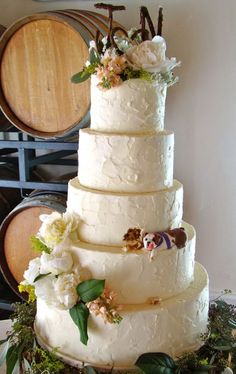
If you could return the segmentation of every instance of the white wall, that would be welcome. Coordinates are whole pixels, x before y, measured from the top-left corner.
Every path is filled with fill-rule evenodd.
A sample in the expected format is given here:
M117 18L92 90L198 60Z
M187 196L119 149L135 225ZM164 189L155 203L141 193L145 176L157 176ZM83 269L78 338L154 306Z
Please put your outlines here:
M176 146L175 157L175 176L183 182L185 190L184 206L185 210L184 218L195 226L197 233L197 245L196 258L207 268L210 278L210 286L212 294L217 293L226 288L231 289L236 297L236 246L234 240L234 230L236 230L236 149L235 145L236 135L236 24L235 20L236 8L236 0L175 0L161 0L158 5L164 6L164 28L163 32L168 44L168 57L175 56L182 61L182 66L179 70L180 82L169 90L166 113L166 127L175 131ZM44 10L74 8L93 9L93 5L97 1L63 1L37 2L30 0L0 0L0 23L6 26L23 16ZM128 11L117 13L116 19L128 28L139 23L139 5L146 5L155 20L157 9L157 1L134 1L116 1L109 3L126 5Z

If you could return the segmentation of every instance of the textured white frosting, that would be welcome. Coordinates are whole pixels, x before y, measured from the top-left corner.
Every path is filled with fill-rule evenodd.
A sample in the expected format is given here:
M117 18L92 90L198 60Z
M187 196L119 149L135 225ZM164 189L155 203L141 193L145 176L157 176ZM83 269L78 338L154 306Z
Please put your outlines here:
M97 246L80 242L72 247L72 253L75 263L79 263L82 268L88 270L82 275L86 278L105 279L110 288L116 292L117 296L117 302L120 304L136 304L148 302L148 299L155 297L163 299L169 298L182 292L187 288L193 279L194 267L195 245L195 230L191 225L183 224L187 234L188 240L185 247L181 249L161 250L156 252L154 259L150 261L149 253L142 250L124 252L121 248L108 246Z
M164 117L165 109L166 89L166 85L160 85L156 82L150 83L143 79L131 79L124 82L119 86L106 90L102 90L97 87L98 82L96 76L92 76L91 83L91 128L98 131L122 133L138 133L160 131L164 130Z
M146 232L161 231L180 226L182 220L183 208L183 188L182 184L175 180L172 187L163 190L146 193L124 193L106 192L95 190L81 186L77 177L69 181L68 190L67 211L75 213L79 215L82 221L79 227L79 234L80 240L87 242L96 244L115 245L122 245L123 236L129 228L138 227L143 228Z
M148 192L160 190L171 186L173 182L174 134L169 132L161 132L154 134L144 135L112 134L97 132L90 129L82 129L80 133L79 160L79 168L78 174L80 183L84 186L105 191L132 192Z
M200 334L205 332L208 318L208 277L206 271L200 264L196 264L194 282L182 293L175 297L165 300L159 305L149 305L145 304L125 306L120 313L124 320L119 324L105 324L101 317L90 316L88 330L89 339L87 347L79 342L79 330L72 320L68 312L49 307L46 303L38 299L35 326L36 333L41 344L50 349L57 347L56 354L60 355L71 364L78 365L82 362L88 363L94 366L107 367L113 366L123 368L132 367L139 356L146 352L164 352L174 357L197 348L201 345Z

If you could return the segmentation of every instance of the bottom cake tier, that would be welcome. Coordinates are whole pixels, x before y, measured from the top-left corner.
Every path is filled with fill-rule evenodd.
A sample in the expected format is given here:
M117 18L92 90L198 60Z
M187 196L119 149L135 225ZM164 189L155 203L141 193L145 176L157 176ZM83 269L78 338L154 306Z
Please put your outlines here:
M49 350L57 348L56 354L66 362L73 366L79 367L88 364L94 367L124 369L133 368L138 357L145 352L164 352L174 357L178 356L187 351L198 349L202 343L200 335L206 331L208 316L208 276L206 271L199 263L195 264L194 280L187 290L176 296L165 300L157 305L144 304L132 305L124 305L120 313L123 318L120 324L105 324L101 317L90 315L88 327L89 340L87 346L83 345L80 341L79 330L73 322L68 311L59 310L49 306L43 300L37 299L37 313L35 323L35 330L39 344Z

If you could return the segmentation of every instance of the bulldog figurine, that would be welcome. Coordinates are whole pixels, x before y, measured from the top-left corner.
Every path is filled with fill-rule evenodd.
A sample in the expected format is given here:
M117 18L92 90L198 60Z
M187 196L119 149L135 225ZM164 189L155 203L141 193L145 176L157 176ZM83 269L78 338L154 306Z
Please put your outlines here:
M187 239L187 236L185 232L184 228L180 227L182 228L178 228L167 230L168 231L149 233L145 233L143 239L143 246L145 250L150 251L150 260L152 260L154 256L156 251L162 249L170 249L174 247L178 248L179 249L184 247L186 243Z

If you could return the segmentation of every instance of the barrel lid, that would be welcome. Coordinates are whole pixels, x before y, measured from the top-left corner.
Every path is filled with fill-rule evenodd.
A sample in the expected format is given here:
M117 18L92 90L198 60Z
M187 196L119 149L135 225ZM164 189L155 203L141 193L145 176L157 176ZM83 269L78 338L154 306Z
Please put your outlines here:
M0 68L1 78L0 101L1 109L9 120L19 129L31 135L44 138L53 138L62 136L79 124L83 127L89 124L90 93L88 81L81 85L71 84L71 76L83 68L84 63L88 58L88 43L90 38L80 24L69 17L46 13L42 13L22 18L7 29L0 40Z

